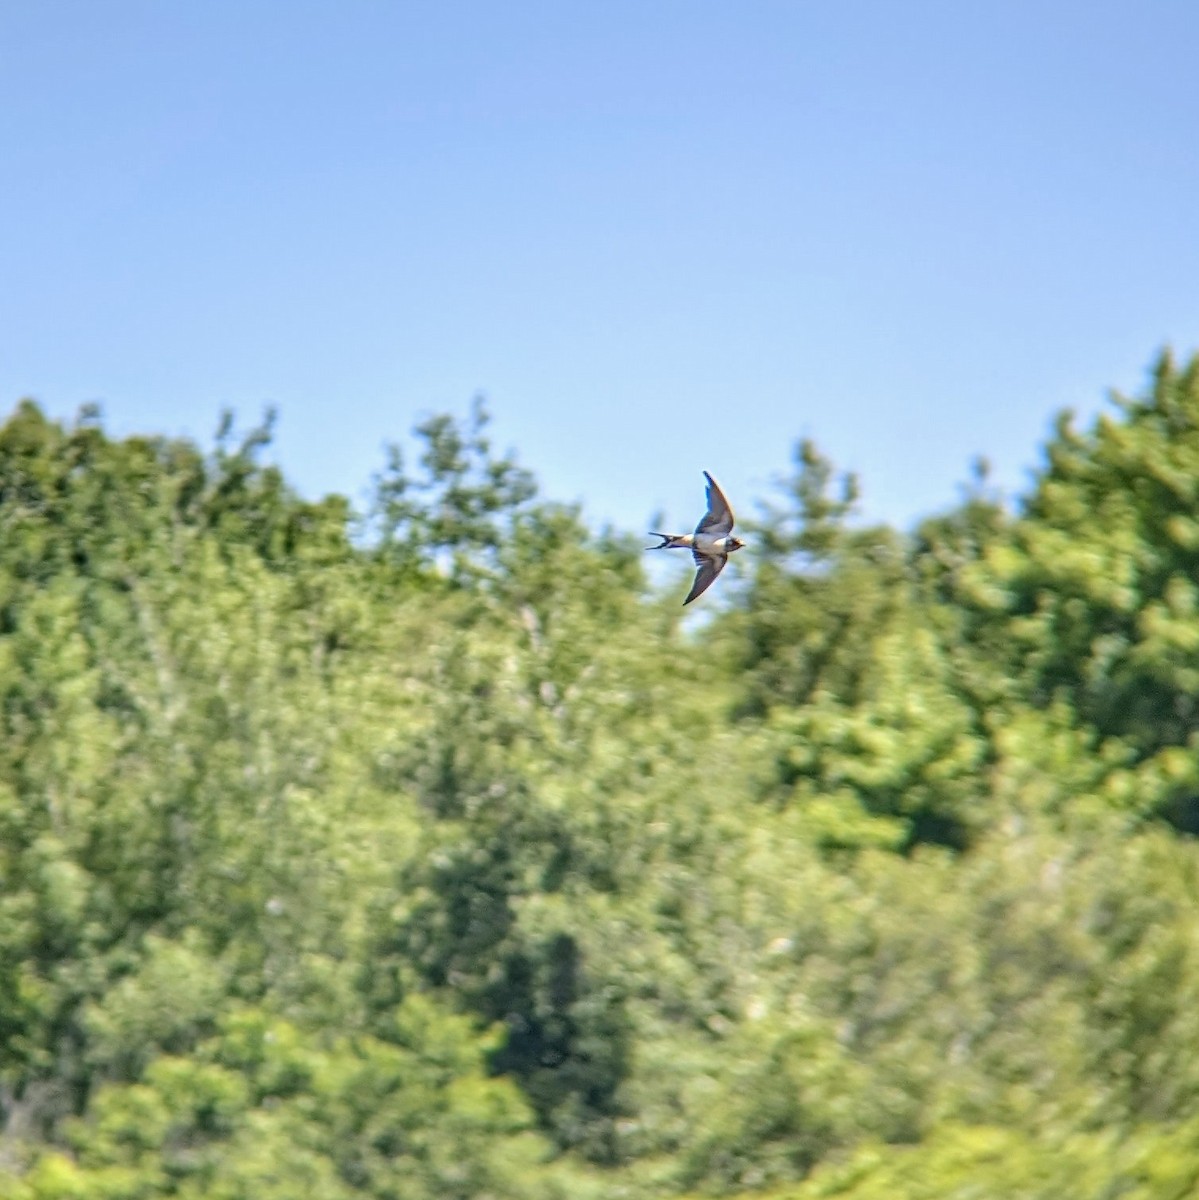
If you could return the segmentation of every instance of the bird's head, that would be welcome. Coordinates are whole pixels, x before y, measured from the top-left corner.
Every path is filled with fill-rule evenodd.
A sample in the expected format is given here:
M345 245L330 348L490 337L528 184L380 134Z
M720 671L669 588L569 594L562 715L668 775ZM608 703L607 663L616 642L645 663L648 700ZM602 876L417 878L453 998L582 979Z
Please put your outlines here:
M733 537L728 540L727 549L729 553L743 548L746 544L744 541L738 538Z

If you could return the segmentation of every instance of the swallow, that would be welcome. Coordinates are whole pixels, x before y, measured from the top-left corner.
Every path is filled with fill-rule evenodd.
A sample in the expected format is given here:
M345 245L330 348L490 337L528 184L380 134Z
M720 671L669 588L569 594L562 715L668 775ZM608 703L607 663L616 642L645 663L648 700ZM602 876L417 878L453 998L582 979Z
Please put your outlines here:
M674 535L651 531L649 535L663 539L660 545L646 548L654 550L680 548L690 549L697 567L696 575L691 589L683 603L689 604L705 591L722 571L731 553L742 548L746 543L730 534L735 520L732 509L718 485L708 472L703 471L706 482L707 511L692 534Z

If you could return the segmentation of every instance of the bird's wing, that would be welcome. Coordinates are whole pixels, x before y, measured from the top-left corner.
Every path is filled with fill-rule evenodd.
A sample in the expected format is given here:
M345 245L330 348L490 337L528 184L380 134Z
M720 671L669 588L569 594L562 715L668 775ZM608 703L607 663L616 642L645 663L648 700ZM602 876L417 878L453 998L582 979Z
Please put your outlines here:
M734 514L721 489L706 470L704 474L707 484L707 512L696 528L696 534L709 533L719 536L726 535L732 530L734 523Z
M693 585L683 604L688 604L699 596L708 588L721 572L728 560L728 555L710 556L695 552L693 556L697 565L697 570Z

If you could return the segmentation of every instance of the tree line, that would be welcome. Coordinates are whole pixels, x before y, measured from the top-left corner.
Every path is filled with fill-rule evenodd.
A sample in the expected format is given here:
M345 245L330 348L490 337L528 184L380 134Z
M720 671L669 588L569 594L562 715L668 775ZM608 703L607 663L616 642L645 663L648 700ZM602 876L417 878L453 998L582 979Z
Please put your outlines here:
M762 511L699 636L643 572L642 542L543 495L532 472L492 445L485 407L421 422L412 449L390 447L364 512L337 495L306 501L266 459L273 417L245 432L226 417L211 448L163 437L110 438L94 409L61 423L23 401L0 429L0 1197L36 1200L663 1197L882 1200L1000 1197L1177 1200L1199 1193L1199 755L1199 363L1161 355L1146 388L1083 429L1063 415L1026 496L1006 505L980 473L957 503L908 531L862 521L855 480L801 441L788 477Z

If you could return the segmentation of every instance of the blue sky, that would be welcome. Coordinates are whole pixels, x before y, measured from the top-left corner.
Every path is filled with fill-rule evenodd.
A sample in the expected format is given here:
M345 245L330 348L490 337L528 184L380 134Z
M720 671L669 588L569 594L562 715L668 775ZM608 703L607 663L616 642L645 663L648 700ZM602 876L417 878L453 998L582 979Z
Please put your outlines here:
M697 518L706 467L744 510L769 493L802 434L862 478L866 515L900 524L953 503L975 454L987 454L1004 489L1020 491L1058 408L1094 413L1109 387L1136 392L1161 345L1189 354L1199 343L1198 6L1188 2L679 0L395 2L41 0L0 6L0 410L31 394L56 416L98 400L110 431L188 433L207 442L225 406L251 424L268 403L281 412L275 457L303 492L363 494L389 440L402 440L422 413L465 409L476 392L487 395L500 447L513 447L554 498L582 501L591 519L640 531L656 509L684 528Z

